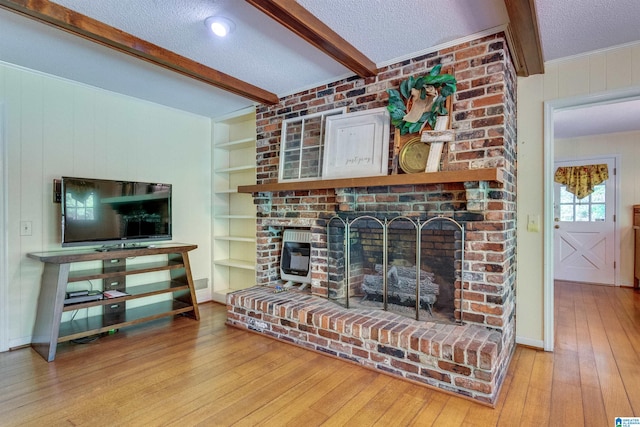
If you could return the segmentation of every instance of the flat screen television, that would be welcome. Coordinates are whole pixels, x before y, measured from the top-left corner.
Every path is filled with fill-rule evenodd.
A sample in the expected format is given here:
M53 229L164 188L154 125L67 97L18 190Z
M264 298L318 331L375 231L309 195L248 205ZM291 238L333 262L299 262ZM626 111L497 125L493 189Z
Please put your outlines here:
M172 185L168 184L69 177L62 177L61 184L62 225L62 246L102 245L123 248L130 246L139 247L141 243L172 239L172 222L171 213Z

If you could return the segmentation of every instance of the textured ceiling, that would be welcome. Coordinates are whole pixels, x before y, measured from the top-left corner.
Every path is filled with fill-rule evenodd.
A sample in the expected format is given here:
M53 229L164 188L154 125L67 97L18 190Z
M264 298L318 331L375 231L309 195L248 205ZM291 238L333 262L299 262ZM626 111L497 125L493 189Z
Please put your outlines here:
M119 0L56 0L57 3L256 86L282 96L352 75L349 70L241 0ZM0 60L87 84L206 116L215 117L252 105L251 101L155 66L4 10L0 8ZM494 31L509 22L503 0L297 0L300 4L367 56L379 67L431 51L436 46L486 31ZM557 59L640 39L640 26L633 21L640 16L640 0L535 0L542 43L544 60ZM209 34L203 23L205 18L217 13L235 21L237 30L224 40Z
M640 40L640 26L638 21L640 17L640 1L636 0L535 0L544 58L547 61L607 48Z
M554 134L555 138L571 138L592 135L598 135L611 133L635 131L640 130L640 100L632 100L628 101L612 103L607 103L574 109L570 109L554 112Z
M326 80L333 76L347 74L348 70L302 40L244 1L232 0L200 0L178 1L140 0L120 2L106 1L56 0L59 4L91 17L205 65L277 94L309 85L313 82ZM236 29L229 37L222 39L215 36L204 26L204 19L214 15L221 15L229 18L236 23Z
M431 47L450 42L507 23L508 17L503 0L377 0L296 0L303 6L378 65L394 62L398 58L405 58L410 54L423 51Z

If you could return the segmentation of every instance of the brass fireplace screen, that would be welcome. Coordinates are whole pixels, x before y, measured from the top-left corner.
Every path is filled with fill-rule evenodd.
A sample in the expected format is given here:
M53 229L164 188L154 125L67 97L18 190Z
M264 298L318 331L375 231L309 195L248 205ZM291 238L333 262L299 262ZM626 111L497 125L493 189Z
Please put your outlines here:
M328 264L327 297L347 308L372 308L390 311L425 320L457 323L461 320L462 292L455 291L462 288L464 261L464 227L453 219L441 216L424 221L405 216L380 219L370 215L363 215L352 219L335 216L327 222L327 250Z

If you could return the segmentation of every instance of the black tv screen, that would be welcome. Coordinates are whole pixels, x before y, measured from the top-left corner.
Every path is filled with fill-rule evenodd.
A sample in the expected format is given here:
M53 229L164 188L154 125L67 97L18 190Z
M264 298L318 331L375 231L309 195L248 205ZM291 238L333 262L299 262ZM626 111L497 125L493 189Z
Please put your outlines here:
M62 229L62 246L99 245L117 245L164 240L172 240L171 209L172 186L167 184L67 177L61 179Z

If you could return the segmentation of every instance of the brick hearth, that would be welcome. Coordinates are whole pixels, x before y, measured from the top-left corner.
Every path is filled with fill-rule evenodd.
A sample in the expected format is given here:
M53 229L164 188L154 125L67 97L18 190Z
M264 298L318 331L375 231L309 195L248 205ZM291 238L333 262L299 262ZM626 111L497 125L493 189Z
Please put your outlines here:
M403 378L467 396L482 402L492 404L495 400L506 366L499 366L502 342L501 333L474 325L456 325L417 321L395 314L375 310L345 309L323 298L296 291L277 293L270 287L257 286L229 295L227 321L230 325L255 331L271 337L347 360Z
M504 172L504 182L474 182L312 190L261 192L253 194L257 209L257 287L228 295L229 323L356 362L415 381L470 397L486 403L494 403L515 345L516 151L516 78L504 34L499 33L382 68L377 76L365 79L353 77L285 97L277 105L257 107L257 184L277 183L282 120L346 106L350 112L383 107L387 104L387 89L397 89L401 81L411 76L425 75L435 64L443 64L443 70L454 74L458 82L451 113L455 140L446 147L440 169L446 171L500 167ZM455 283L456 317L463 325L445 325L414 320L378 310L348 312L325 298L328 294L327 276L329 269L326 243L327 221L334 216L368 215L391 217L405 215L422 221L441 215L454 219L465 227L465 260L462 280ZM283 229L297 227L312 230L311 255L312 279L310 295L290 291L273 295L273 286L283 284L278 274Z

